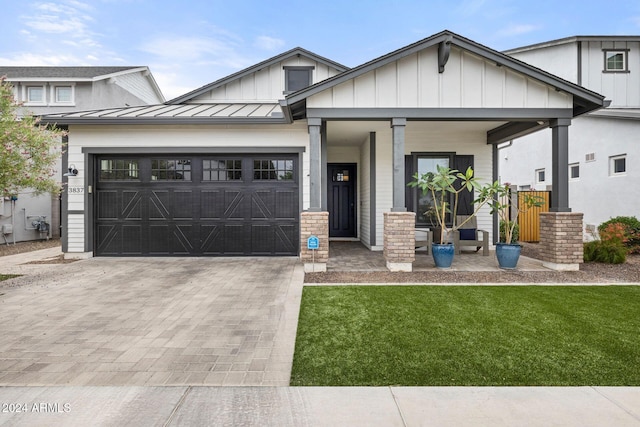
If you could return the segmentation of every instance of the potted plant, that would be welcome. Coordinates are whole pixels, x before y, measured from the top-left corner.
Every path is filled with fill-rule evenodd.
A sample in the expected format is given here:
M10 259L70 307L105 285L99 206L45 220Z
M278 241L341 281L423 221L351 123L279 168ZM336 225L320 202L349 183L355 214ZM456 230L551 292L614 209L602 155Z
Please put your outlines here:
M424 213L435 220L439 228L438 236L434 235L434 241L432 245L432 255L437 268L450 268L455 250L453 244L446 239L454 231L458 229L469 221L491 197L492 193L481 189L480 196L474 202L474 212L460 223L456 223L456 216L454 212L458 212L459 195L464 191L471 191L482 188L470 166L464 173L457 170L437 165L437 171L423 174L414 173L413 180L407 185L419 188L423 193L431 195L431 205L429 211ZM453 212L450 226L447 222L447 214ZM453 199L453 210L450 209L451 199Z
M531 208L543 206L545 202L542 197L529 194L523 193L518 204L513 202L513 192L511 192L509 183L502 184L497 181L481 190L483 196L492 196L489 205L491 208L491 213L497 213L499 221L499 241L496 245L496 255L500 268L507 269L515 269L521 253L521 245L517 243L519 235L519 228L517 220L510 220L510 212L512 212L517 219L519 213L527 213Z

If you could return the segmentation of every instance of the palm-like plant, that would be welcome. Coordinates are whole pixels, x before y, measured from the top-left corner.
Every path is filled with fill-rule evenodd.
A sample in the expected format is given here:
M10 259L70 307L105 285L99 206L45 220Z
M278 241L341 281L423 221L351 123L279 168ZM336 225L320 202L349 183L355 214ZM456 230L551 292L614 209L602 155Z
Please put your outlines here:
M430 194L432 199L432 203L429 214L435 218L441 230L440 235L440 244L444 244L445 240L445 236L449 233L458 229L465 224L475 216L482 206L491 200L492 192L481 190L481 186L474 174L474 170L470 167L463 173L455 169L437 165L437 172L430 172L420 175L418 173L414 174L413 179L408 185L412 187L417 187L425 194ZM458 225L455 214L458 210L459 196L464 191L472 191L474 190L480 190L480 195L474 202L474 212ZM453 212L451 227L447 227L447 214ZM453 210L450 209L450 199L453 195Z

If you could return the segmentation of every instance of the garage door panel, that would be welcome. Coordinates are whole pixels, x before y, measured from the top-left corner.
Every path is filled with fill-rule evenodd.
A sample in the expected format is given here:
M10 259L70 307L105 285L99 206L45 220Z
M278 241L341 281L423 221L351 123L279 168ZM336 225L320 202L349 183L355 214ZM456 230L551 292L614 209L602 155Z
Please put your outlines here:
M218 255L223 253L224 248L223 231L221 226L210 224L202 224L200 227L200 240L201 238L200 250L203 255Z
M149 199L149 220L169 220L169 211L167 207L169 204L169 191L153 190Z
M275 193L275 213L274 217L277 219L288 219L297 221L298 211L297 197L298 199L297 189L293 189L289 190L277 190Z
M224 213L224 190L204 190L200 192L200 219L205 220L218 220L222 218Z
M97 192L98 208L96 212L96 216L97 220L117 220L119 216L118 213L118 190L102 190Z
M182 190L178 191L173 191L173 198L171 207L171 211L173 219L178 220L190 220L194 219L194 212L196 211L195 207L193 203L194 199L193 191L189 190Z
M281 254L290 253L297 250L298 232L298 227L295 223L290 225L278 225L274 227L275 233L275 254Z
M260 190L252 192L251 196L251 220L262 220L272 218L274 213L275 198L272 191L268 190Z
M245 219L246 214L245 199L245 194L238 190L225 190L225 208L224 212L223 217L229 219Z
M125 220L142 220L142 206L141 202L142 198L139 191L122 191L122 209L121 213Z
M121 234L120 239L122 243L122 255L139 255L143 253L142 246L142 224L136 225L123 225L121 228Z
M247 233L245 232L246 224L225 224L223 230L224 248L223 253L230 255L245 255L245 241Z

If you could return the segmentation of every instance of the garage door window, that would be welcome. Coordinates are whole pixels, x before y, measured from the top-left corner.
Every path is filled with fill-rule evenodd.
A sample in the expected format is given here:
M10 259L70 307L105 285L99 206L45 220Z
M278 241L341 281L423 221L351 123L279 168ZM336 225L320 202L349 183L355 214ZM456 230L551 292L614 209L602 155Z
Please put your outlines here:
M293 168L293 160L254 160L254 180L268 180L287 181L291 181L294 179Z
M152 159L151 178L152 181L169 181L176 180L191 181L191 160L184 159L180 160Z
M242 161L238 159L205 159L203 162L203 181L242 181Z
M111 160L100 160L100 181L139 181L139 165L138 160L116 159Z

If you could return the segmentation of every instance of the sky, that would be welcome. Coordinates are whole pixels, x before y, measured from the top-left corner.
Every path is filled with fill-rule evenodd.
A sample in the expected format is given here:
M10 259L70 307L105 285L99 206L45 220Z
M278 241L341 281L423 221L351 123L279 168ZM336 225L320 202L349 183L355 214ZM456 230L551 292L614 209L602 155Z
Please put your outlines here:
M0 65L41 66L149 66L161 90L168 100L296 47L301 47L346 66L353 67L447 29L498 51L576 35L640 35L640 0L424 0L420 1L344 0L338 1L220 0L0 0L1 24Z

